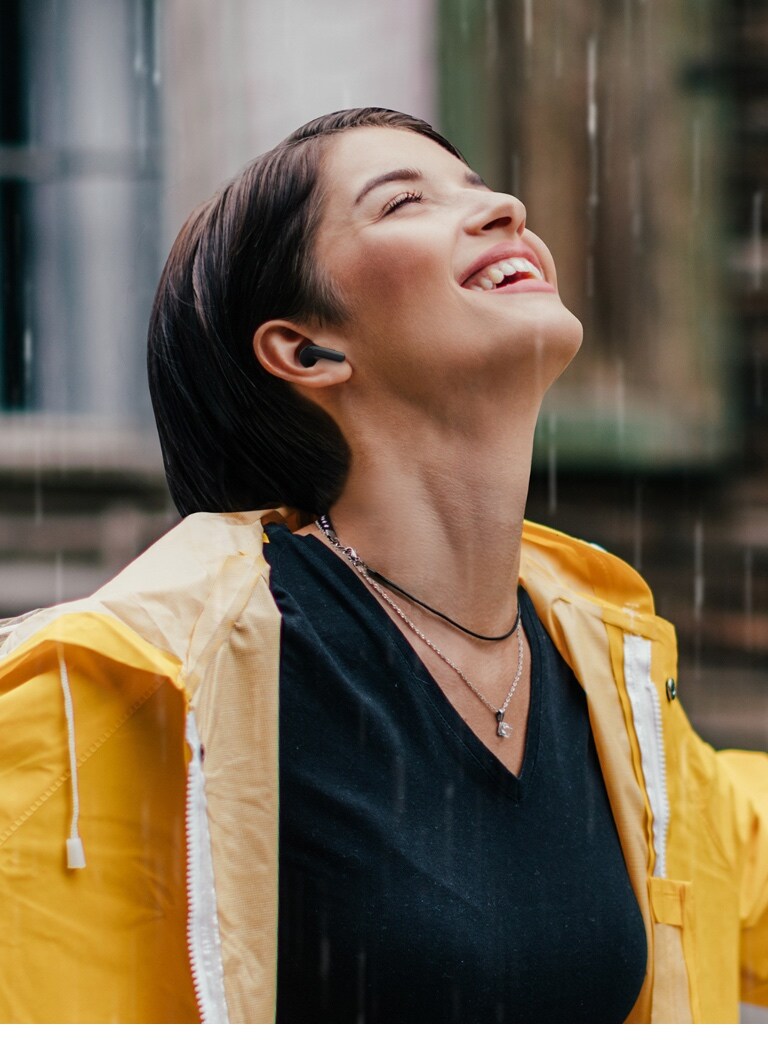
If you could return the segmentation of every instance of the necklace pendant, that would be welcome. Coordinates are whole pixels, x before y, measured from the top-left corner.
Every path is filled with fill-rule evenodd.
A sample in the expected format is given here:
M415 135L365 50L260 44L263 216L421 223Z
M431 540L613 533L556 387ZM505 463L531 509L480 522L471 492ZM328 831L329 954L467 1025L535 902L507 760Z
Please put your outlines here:
M504 711L501 710L496 712L497 726L497 736L500 738L510 738L512 731L512 726L504 721Z

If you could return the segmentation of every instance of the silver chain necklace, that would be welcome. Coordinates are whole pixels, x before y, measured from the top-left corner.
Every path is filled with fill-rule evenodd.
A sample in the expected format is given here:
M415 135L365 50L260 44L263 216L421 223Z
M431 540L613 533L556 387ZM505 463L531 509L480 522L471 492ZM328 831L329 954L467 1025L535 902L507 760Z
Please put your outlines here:
M517 667L514 679L501 707L497 709L453 661L420 630L416 626L382 587L370 576L368 567L353 548L342 545L333 529L327 516L320 516L315 524L334 547L400 618L433 652L449 666L473 693L494 715L497 723L496 733L499 738L510 738L513 726L505 721L505 714L517 688L522 675L524 654L523 646L522 623L518 622L516 631L518 647Z

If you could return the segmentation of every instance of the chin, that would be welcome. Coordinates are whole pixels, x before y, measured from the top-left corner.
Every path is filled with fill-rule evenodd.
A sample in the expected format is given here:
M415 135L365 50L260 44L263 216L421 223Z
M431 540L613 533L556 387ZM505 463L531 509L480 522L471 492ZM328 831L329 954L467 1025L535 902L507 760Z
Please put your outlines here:
M571 311L566 309L568 320L568 326L565 330L564 341L564 347L568 351L566 365L573 359L581 347L583 340L583 326L581 322Z
M557 376L567 366L577 353L583 341L583 327L580 320L558 300L546 314L540 314L528 334L528 340L538 359L558 367Z
M569 312L568 327L563 327L556 340L552 341L550 348L551 354L547 359L551 368L547 385L547 389L564 373L580 349L583 339L583 327L579 319Z
M503 379L513 381L518 392L520 387L542 400L546 392L565 370L578 352L583 338L582 322L560 303L556 313L548 313L543 320L540 316L535 325L523 332L518 331L510 344L508 339L502 364Z

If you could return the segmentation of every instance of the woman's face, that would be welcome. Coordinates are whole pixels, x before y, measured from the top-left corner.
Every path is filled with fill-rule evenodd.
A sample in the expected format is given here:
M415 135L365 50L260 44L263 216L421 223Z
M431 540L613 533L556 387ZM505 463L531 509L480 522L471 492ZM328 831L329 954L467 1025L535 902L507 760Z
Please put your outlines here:
M519 199L491 191L465 164L432 140L410 131L362 127L329 138L323 169L323 213L315 245L315 267L330 278L349 310L346 322L326 333L326 342L345 350L359 380L372 379L378 387L389 385L399 395L433 393L441 379L451 386L509 379L541 396L575 353L581 341L581 326L559 299L554 261L543 242L525 228L525 210Z

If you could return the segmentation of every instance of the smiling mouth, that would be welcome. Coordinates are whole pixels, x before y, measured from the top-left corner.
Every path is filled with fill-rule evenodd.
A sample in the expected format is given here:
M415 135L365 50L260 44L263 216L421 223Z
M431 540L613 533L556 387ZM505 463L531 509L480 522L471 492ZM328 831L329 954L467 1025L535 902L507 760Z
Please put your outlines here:
M466 289L482 292L506 287L523 280L545 281L541 270L530 261L521 257L513 256L493 263L471 275L462 285Z

